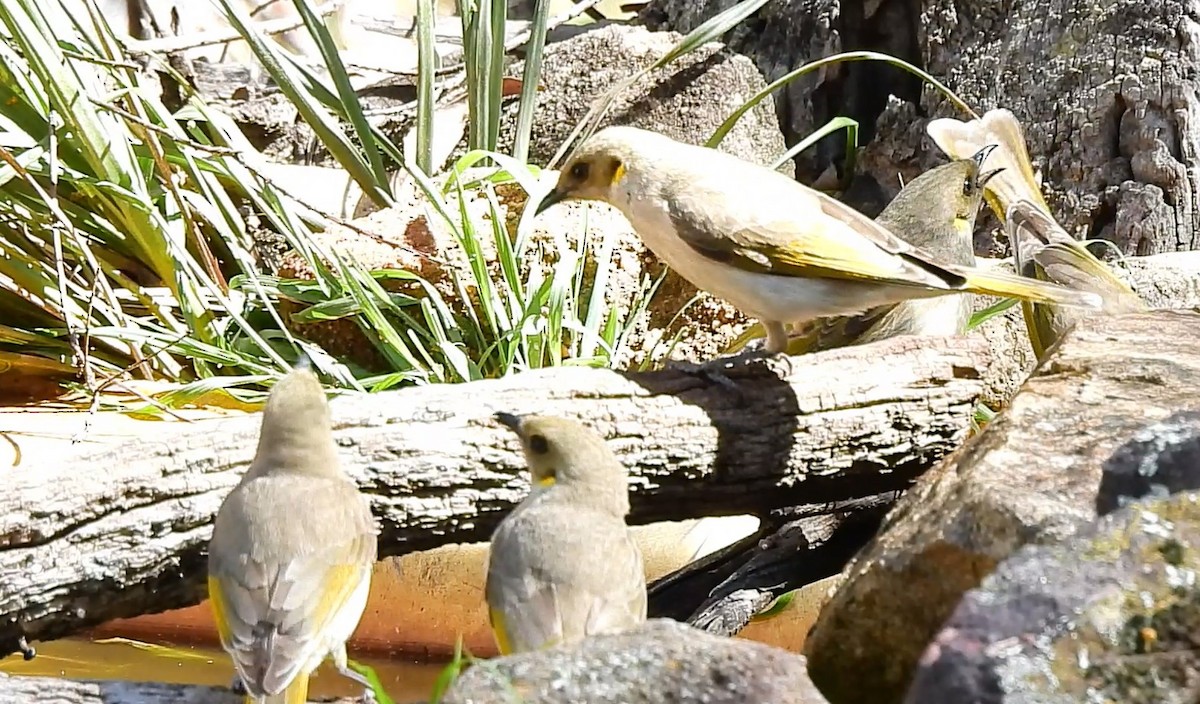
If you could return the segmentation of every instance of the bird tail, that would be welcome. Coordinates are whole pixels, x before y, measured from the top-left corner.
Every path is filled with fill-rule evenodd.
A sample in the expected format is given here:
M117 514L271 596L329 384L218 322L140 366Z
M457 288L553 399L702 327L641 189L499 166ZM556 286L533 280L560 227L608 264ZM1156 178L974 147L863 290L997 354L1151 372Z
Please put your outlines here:
M961 289L972 293L1005 297L1013 297L1038 303L1048 303L1097 309L1102 307L1103 299L1097 294L1041 281L1028 277L996 271L986 271L965 267L945 267L964 278L965 282Z
M300 674L292 681L285 690L277 694L267 696L260 702L255 702L254 698L249 696L244 700L244 704L305 704L308 699L308 691L309 675Z

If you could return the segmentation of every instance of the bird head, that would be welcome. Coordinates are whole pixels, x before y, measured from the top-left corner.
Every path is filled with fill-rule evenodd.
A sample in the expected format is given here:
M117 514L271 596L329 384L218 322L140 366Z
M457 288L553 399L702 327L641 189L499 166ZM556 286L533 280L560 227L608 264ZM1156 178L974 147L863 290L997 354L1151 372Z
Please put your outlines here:
M515 432L520 440L535 487L546 487L554 485L607 484L618 485L622 493L628 491L623 469L604 442L596 433L573 421L557 417L533 415L519 416L509 413L495 413L495 418Z
M296 473L338 477L341 472L331 431L331 415L324 391L307 358L302 358L292 370L274 385L264 408L258 446L255 458L248 475L257 476L264 473Z
M669 138L651 131L625 126L613 126L601 130L584 142L571 156L560 172L555 188L538 204L536 213L540 213L557 203L570 200L596 200L612 204L618 203L617 188L630 173L644 173L643 165L674 142Z
M954 228L953 232L969 242L973 233L976 216L985 193L985 185L1004 169L982 170L982 164L996 145L986 145L970 158L956 160L929 170L907 184L878 217L877 221L895 232L904 233L910 244L935 250L943 228L929 228L928 224L935 223Z

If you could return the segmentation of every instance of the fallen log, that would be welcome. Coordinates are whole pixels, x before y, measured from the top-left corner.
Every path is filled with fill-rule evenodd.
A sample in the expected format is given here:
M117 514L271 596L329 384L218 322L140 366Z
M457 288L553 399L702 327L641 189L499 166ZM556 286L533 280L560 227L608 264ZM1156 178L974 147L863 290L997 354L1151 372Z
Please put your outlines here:
M631 472L632 523L748 513L765 516L775 509L849 500L904 488L915 476L959 445L969 431L988 351L976 340L899 338L875 344L795 358L785 379L763 362L729 372L739 391L675 371L629 373L579 368L543 370L469 384L428 386L370 395L343 396L332 401L336 437L346 469L370 497L381 524L380 557L394 556L451 543L485 541L502 516L527 494L528 483L515 437L491 418L496 410L577 417L604 435ZM67 446L58 461L35 464L6 478L6 491L0 498L0 656L16 651L19 639L48 640L109 620L195 604L204 597L205 550L215 511L253 458L260 419L247 417L155 426L156 434L91 451Z
M649 615L673 618L718 635L732 636L747 626L750 620L780 596L838 573L877 532L881 522L901 493L895 491L831 504L775 511L755 534L679 569L648 585Z
M53 702L57 704L241 704L242 698L226 688L160 683L132 682L109 680L71 680L41 677L11 676L0 673L0 704L28 704L32 702ZM358 704L360 698L343 698L327 702L327 704Z

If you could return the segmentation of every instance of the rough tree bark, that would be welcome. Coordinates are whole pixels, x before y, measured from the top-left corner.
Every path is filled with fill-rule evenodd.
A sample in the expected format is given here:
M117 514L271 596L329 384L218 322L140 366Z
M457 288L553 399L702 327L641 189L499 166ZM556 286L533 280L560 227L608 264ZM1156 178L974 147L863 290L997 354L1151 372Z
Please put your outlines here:
M380 556L397 555L450 543L486 540L499 518L526 494L527 482L514 436L491 419L493 411L540 412L579 418L604 435L631 472L633 523L748 512L764 515L775 509L856 498L899 489L962 441L968 432L988 352L978 340L906 338L795 359L791 376L783 379L761 363L733 372L740 394L676 372L632 373L564 368L460 385L431 386L334 400L335 432L345 468L371 497L382 528ZM0 511L0 655L15 651L19 637L48 640L109 619L189 605L202 599L205 548L215 510L253 457L259 419L247 417L209 422L85 454L64 454L57 463L33 466L8 480Z
M771 80L804 63L840 51L868 49L891 53L925 68L978 110L1008 107L1024 122L1031 155L1042 167L1050 204L1067 230L1086 226L1090 235L1110 239L1128 254L1200 249L1197 157L1200 134L1196 78L1200 57L1200 3L1192 0L795 0L770 3L727 36L730 48L752 57ZM856 190L848 199L871 214L899 189L897 172L907 179L944 158L923 132L930 116L957 115L942 96L895 68L863 61L814 72L788 86L776 102L790 144L836 115L848 115L865 127L864 139L879 134L859 162L876 183ZM730 4L733 0L658 0L641 13L649 26L687 31ZM844 140L837 135L797 162L797 176L809 183L840 157Z
M679 569L648 586L649 616L674 618L713 633L730 636L739 632L774 599L790 591L838 573L877 532L884 517L902 492L895 491L821 506L791 507L772 511L756 533Z

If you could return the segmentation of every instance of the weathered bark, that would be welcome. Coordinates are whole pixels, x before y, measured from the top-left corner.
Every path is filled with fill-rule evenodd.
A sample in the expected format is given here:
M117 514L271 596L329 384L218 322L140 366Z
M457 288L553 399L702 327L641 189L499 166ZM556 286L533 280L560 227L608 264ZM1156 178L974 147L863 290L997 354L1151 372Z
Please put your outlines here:
M899 491L821 506L795 507L772 512L772 519L753 535L681 568L648 586L650 615L674 618L720 635L735 635L778 596L840 572L855 554L877 532L880 522L899 496Z
M1069 232L1086 225L1091 235L1113 239L1125 253L1147 254L1167 251L1200 249L1197 160L1200 125L1195 77L1200 59L1197 0L1130 2L1119 0L922 0L798 0L769 4L727 36L730 48L753 58L771 80L804 63L840 51L868 49L886 52L914 62L941 80L977 110L1008 107L1023 121L1032 157L1041 164L1050 202L1057 216ZM871 212L899 189L898 171L907 179L945 157L923 137L928 117L955 112L941 95L898 69L863 61L808 74L783 90L776 103L789 142L796 142L835 115L857 119L869 140L878 127L879 142L868 146L861 164L886 193L863 187L853 200ZM725 0L658 0L641 13L650 26L687 31L730 4ZM797 162L797 174L808 183L841 157L843 139L837 135Z
M241 704L242 698L225 688L159 683L91 680L81 681L39 677L10 676L0 673L0 704L29 704L33 702L52 702L56 704ZM327 702L327 704L357 704L361 698L343 698Z
M629 373L577 368L535 371L502 379L339 398L333 402L335 431L345 469L371 497L381 523L380 556L398 555L450 543L486 540L501 517L526 494L527 483L515 436L491 419L493 411L538 412L579 418L604 435L631 472L633 523L748 512L763 515L777 508L843 500L899 489L962 441L969 429L987 352L977 340L909 338L797 358L786 380L759 363L730 372L741 394L677 372ZM254 455L259 419L243 417L183 427L167 425L154 437L89 451L66 447L62 458L9 477L0 506L0 654L14 651L19 635L44 641L102 621L197 603L203 596L204 551L212 517Z

